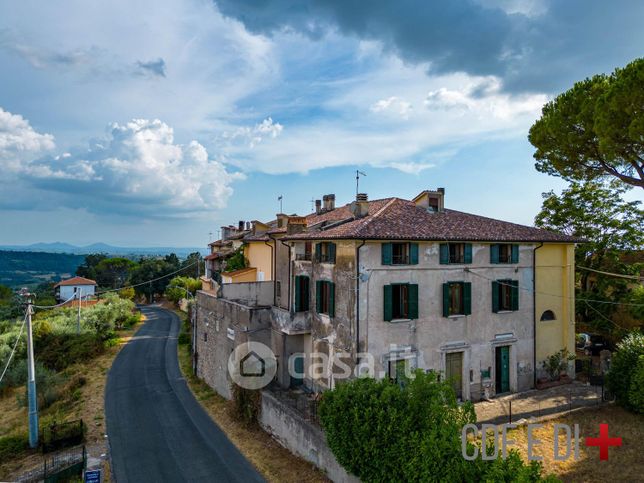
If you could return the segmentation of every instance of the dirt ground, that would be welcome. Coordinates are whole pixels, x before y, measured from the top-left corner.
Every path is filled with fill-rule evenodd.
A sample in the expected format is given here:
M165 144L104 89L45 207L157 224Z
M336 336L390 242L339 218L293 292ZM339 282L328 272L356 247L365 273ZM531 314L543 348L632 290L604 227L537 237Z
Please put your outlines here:
M553 473L566 482L587 482L598 481L631 482L644 481L644 458L641 447L641 440L644 433L644 416L631 413L615 405L598 408L591 408L572 413L571 415L544 422L542 427L532 430L533 437L542 441L533 448L533 454L543 456L544 474ZM554 427L556 423L569 425L574 433L574 424L579 424L579 461L572 457L566 461L555 461L553 452L554 444ZM602 422L609 425L609 437L622 437L622 447L609 447L609 460L599 461L599 447L585 447L585 437L599 437L599 426ZM508 438L517 442L509 448L516 448L527 460L527 426L508 432ZM560 454L565 454L566 438L562 431L559 436L560 444Z

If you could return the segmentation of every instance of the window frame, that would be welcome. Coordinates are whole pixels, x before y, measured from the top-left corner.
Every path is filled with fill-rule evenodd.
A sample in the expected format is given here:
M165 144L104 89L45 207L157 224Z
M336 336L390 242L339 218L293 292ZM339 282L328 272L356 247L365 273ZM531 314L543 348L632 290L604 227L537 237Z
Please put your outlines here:
M473 256L472 253L472 243L464 242L447 242L445 243L441 243L439 247L439 262L443 265L460 265L471 264ZM462 256L457 259L452 256L452 248L457 246L461 247L461 252Z
M310 277L307 275L296 275L294 283L294 312L298 313L301 312L305 312L310 310Z
M336 244L332 242L326 241L316 243L315 248L316 253L315 256L316 262L321 263L325 263L336 264Z
M318 280L316 283L316 312L319 314L331 317L335 317L335 285L333 282L326 280Z
M461 317L471 315L472 311L471 303L472 299L472 286L471 282L463 281L451 281L443 283L443 316L448 318L451 317ZM453 300L452 287L459 286L460 288L460 301L458 309L458 313L452 311L452 302Z

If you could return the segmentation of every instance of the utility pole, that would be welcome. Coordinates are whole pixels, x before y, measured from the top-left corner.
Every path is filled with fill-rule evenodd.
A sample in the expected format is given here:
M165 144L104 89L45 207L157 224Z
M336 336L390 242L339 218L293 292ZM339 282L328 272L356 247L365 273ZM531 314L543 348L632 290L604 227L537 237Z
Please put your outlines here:
M33 295L29 292L27 288L23 288L20 293L22 297L26 298L26 315L27 335L28 379L27 384L28 388L29 428L29 443L31 448L36 448L38 444L39 429L38 420L36 386L32 326L33 303L32 299Z
M82 294L82 290L83 289L79 288L78 293L78 303L77 324L77 334L80 334L81 326L81 308Z

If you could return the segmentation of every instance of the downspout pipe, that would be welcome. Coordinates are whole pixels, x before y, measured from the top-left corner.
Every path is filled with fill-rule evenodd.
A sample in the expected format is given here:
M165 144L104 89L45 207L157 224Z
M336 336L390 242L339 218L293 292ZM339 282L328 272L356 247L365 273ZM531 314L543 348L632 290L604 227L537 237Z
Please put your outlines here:
M534 248L533 253L533 387L537 388L536 387L537 379L537 362L536 358L537 338L536 330L537 318L536 295L536 251L544 245L544 243L540 241L540 245Z
M291 254L292 246L280 239L279 241L288 248L288 268L287 295L288 297L287 302L287 306L290 314L292 308L291 299L291 267L292 263L291 258Z
M276 301L276 272L275 274L276 268L276 239L269 234L269 239L273 240L273 245L268 244L271 247L272 271L273 290L273 306L277 306Z
M360 358L358 354L360 353L360 248L366 244L366 240L364 238L361 243L356 249L356 365L360 364Z
M271 275L270 277L272 282L274 279L274 262L273 258L274 254L274 250L273 245L266 241L264 241L265 245L269 247L271 250Z

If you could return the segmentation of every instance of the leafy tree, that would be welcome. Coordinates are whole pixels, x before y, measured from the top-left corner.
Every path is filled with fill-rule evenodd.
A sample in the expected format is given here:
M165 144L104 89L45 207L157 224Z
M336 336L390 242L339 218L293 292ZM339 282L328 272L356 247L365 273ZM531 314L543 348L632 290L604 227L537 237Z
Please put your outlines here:
M623 262L621 255L626 251L641 249L644 245L644 211L640 209L637 202L627 202L622 199L622 194L627 190L617 182L603 183L591 181L584 183L574 182L558 196L552 191L543 194L544 201L540 212L534 220L537 227L554 230L584 239L587 242L579 244L575 252L575 257L578 273L579 287L577 295L577 314L581 321L594 323L597 328L610 332L614 327L606 319L612 315L616 306L612 304L588 302L584 300L620 301L628 297L629 285L628 280L607 276L579 268L584 267L596 270L627 275L639 274L638 264L629 265Z
M76 275L94 280L96 280L96 268L99 263L108 258L107 254L101 253L97 253L93 254L89 254L85 256L85 261L78 267L76 271Z
M13 296L13 290L9 287L0 284L0 303L2 303L7 302L11 300Z
M201 282L200 280L188 277L174 277L170 282L165 291L165 295L167 299L175 304L187 296L186 290L194 297L197 290L201 289Z
M639 413L644 413L644 355L639 355L637 366L632 376L629 394L629 403L633 410Z
M194 252L189 254L187 258L182 262L181 267L186 269L181 272L182 275L189 277L199 278L201 271L201 267L203 264L203 258L199 252Z
M571 180L590 180L613 177L627 184L644 188L644 88L644 59L637 59L622 69L617 69L610 75L598 75L575 84L572 88L544 106L541 118L530 128L529 139L536 149L535 155L537 170Z
M631 402L630 393L633 381L638 381L642 377L638 372L638 363L641 357L644 356L644 334L637 332L630 332L617 346L617 351L613 354L607 380L608 387L615 395L618 403L629 409L635 409L635 407ZM642 391L641 385L638 391Z
M96 279L97 283L102 287L119 288L124 286L131 273L136 267L136 263L126 258L117 257L115 258L108 258L100 261L95 267Z
M167 275L177 270L178 267L174 266L165 259L147 258L142 258L138 264L138 266L131 276L130 283L134 288L137 295L145 295L150 303L154 294L163 294L171 279ZM154 280L149 283L143 283L150 280ZM137 285L142 283L143 285Z

